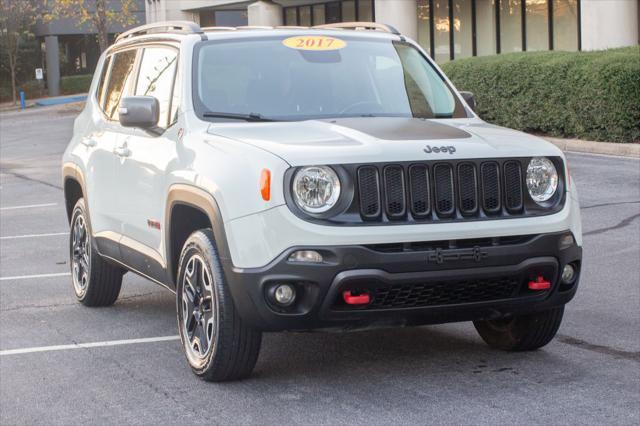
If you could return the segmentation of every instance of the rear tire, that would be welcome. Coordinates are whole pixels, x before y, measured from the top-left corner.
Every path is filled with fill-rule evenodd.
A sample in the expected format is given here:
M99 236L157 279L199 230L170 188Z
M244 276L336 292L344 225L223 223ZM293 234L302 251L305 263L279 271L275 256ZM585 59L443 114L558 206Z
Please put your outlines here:
M178 325L184 352L193 372L202 379L214 382L238 380L249 376L257 361L261 345L262 333L247 326L237 312L229 291L215 245L214 235L211 229L204 229L193 233L186 241L180 257L176 292Z
M112 305L117 300L121 288L123 273L122 269L109 263L99 255L93 244L93 239L84 200L80 198L74 208L71 221L70 242L70 265L74 290L77 300L85 306L95 307Z
M518 316L507 319L480 321L474 321L474 325L479 334L486 343L491 347L498 349L509 351L528 351L540 348L548 344L555 336L559 328L563 318L564 306L545 311L527 315Z

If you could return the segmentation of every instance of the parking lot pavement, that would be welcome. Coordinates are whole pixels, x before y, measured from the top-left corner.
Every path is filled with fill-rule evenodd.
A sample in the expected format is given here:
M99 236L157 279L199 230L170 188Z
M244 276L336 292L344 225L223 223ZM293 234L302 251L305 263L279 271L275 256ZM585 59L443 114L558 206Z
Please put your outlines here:
M423 423L489 424L506 423L640 424L640 160L588 155L568 155L573 176L579 187L583 207L584 243L584 270L578 294L568 306L558 337L548 346L533 353L504 353L489 349L476 334L471 323L348 333L267 334L253 378L240 382L221 384L203 383L190 373L177 340L153 339L177 335L174 294L131 274L126 274L120 299L112 308L89 309L75 303L68 273L67 226L60 184L60 156L71 134L73 116L48 109L0 115L0 424L157 423L207 424L326 423L334 424ZM3 351L73 344L94 343L94 347L15 353Z

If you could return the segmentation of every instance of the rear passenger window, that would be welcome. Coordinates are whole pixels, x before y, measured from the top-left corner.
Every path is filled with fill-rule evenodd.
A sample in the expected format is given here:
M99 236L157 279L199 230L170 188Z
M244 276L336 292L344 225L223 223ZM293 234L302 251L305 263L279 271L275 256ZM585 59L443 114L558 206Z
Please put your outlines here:
M113 63L111 68L110 77L105 95L106 101L104 110L106 115L113 120L119 120L118 109L121 99L128 95L133 78L133 72L136 54L136 50L128 50L123 52L117 53L112 58Z
M171 123L170 111L172 98L172 92L177 62L177 52L175 49L163 47L150 47L144 49L140 66L140 70L135 91L135 96L152 96L158 99L160 110L158 126L164 128L168 127Z
M104 62L101 72L100 78L97 89L96 93L96 97L99 105L102 110L104 107L104 87L106 78L110 63L111 57L107 57Z

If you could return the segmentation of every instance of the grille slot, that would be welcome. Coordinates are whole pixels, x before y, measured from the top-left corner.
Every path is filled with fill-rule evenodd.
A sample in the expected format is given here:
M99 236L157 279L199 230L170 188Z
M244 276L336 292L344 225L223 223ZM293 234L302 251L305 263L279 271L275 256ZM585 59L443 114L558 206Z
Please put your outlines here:
M437 164L434 168L435 205L436 212L441 217L451 217L455 212L455 206L454 187L452 167L448 164Z
M423 165L412 165L409 169L409 186L411 213L416 218L426 218L430 213L431 209L431 205L429 183L429 177L428 168Z
M422 282L384 286L375 288L372 293L373 299L367 309L393 309L471 303L490 301L516 297L519 291L521 282L520 278L515 276L503 276L483 279L474 278L463 280L445 280L426 283Z
M522 172L520 163L513 161L509 161L504 164L505 192L505 206L510 213L516 213L521 211L523 207L523 203Z
M499 212L501 208L500 181L499 168L497 163L483 163L481 167L482 202L484 211L489 214L494 214Z
M400 219L404 217L406 212L406 193L404 175L404 171L402 167L397 165L386 166L384 170L384 186L386 198L385 203L386 213L389 219Z
M459 207L462 214L468 216L475 214L478 210L477 181L476 170L474 165L469 163L463 163L458 166L458 191L460 199L460 203Z
M364 166L359 168L357 173L358 177L358 188L360 207L360 212L363 219L368 220L374 220L378 218L381 212L380 193L380 187L378 170L374 167L370 166Z

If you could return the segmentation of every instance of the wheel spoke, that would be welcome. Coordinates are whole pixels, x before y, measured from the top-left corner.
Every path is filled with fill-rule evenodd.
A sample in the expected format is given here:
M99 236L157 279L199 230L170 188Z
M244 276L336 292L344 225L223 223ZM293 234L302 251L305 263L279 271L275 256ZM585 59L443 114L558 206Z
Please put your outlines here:
M206 354L206 353L208 349L208 343L206 335L204 328L204 327L201 323L199 324L198 324L196 329L198 340L199 338L200 346L200 354L202 355Z

